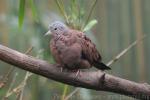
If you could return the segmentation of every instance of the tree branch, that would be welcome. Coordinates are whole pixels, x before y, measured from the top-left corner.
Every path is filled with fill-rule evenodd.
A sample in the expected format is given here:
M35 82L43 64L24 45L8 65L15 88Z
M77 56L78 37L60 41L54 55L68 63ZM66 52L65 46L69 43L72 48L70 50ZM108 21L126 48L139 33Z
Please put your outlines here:
M53 80L71 85L73 86L96 90L103 91L107 91L116 93L132 97L145 100L149 99L150 95L150 85L149 85L146 83L137 83L124 79L110 75L100 71L94 72L81 72L81 74L76 77L76 73L63 71L62 73L60 69L56 64L50 64L47 62L43 60L38 59L11 49L7 47L0 45L0 60L15 66L22 69L29 71Z

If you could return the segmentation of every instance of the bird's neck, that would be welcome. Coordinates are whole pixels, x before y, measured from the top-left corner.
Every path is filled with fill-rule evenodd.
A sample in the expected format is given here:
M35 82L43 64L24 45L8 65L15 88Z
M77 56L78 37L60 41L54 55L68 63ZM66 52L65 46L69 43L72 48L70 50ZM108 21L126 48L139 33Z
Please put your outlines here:
M53 38L56 42L61 36L59 35L54 35Z
M62 35L56 35L52 38L56 41L61 40L65 40L65 37Z

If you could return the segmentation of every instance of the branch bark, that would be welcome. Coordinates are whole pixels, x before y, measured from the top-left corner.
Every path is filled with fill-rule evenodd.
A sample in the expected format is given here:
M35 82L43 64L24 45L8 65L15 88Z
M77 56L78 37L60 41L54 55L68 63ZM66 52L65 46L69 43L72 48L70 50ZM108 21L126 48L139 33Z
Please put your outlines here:
M105 91L112 92L128 96L139 99L145 100L150 99L150 85L149 85L146 83L138 83L134 82L124 79L110 75L100 71L92 72L81 72L81 74L77 76L76 77L76 73L72 72L65 71L61 72L60 67L59 67L55 64L50 64L47 62L43 60L32 57L33 56L26 55L15 50L13 50L9 48L2 45L0 45L0 60L1 60L9 64L13 65L17 67L34 73L45 77L56 81L68 84L73 86L96 90L101 91Z

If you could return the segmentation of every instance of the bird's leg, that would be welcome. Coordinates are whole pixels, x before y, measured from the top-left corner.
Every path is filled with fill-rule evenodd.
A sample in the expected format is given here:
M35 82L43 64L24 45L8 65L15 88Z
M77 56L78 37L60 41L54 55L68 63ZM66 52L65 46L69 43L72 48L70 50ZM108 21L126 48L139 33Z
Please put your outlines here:
M65 65L61 65L60 69L61 67L60 71L61 70L62 73L65 69Z
M63 72L63 67L61 67L60 71Z
M80 76L80 70L78 69L76 73L76 78L79 74Z
M72 70L72 72L76 72L75 73L76 78L79 74L80 75L81 72L80 69L76 69L78 70Z
M60 67L60 71L63 72L64 65L56 64L57 67Z

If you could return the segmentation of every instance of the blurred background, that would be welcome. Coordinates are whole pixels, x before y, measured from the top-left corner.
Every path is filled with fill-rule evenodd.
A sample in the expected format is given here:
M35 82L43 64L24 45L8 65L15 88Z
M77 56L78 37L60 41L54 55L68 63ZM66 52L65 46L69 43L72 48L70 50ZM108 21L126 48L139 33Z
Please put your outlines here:
M58 20L67 23L70 27L84 31L96 44L98 49L101 53L104 62L107 63L123 50L135 41L140 38L146 33L146 38L144 38L142 42L132 48L116 62L111 65L112 70L107 72L113 75L137 82L145 82L150 83L150 72L149 74L150 66L150 41L149 37L150 33L150 0L84 0L0 0L0 44L7 46L11 48L19 51L25 53L25 52L35 57L46 60L51 63L55 63L49 51L49 43L50 37L43 37L44 33L48 30L48 25L52 22ZM75 93L71 96L68 97L68 100L128 100L128 99L133 100L132 98L112 93L107 92L90 90L86 89L76 89L76 87L70 86L33 74L27 72L0 61L0 99L7 100L5 99L12 100L62 100L74 91Z

